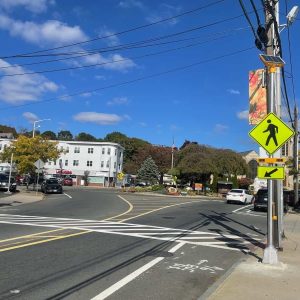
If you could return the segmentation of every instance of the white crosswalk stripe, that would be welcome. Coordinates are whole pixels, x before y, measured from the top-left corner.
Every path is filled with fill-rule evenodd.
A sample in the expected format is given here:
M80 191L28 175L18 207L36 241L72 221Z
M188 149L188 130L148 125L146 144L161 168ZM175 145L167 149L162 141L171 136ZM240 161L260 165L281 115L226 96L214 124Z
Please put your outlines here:
M0 223L30 226L34 226L88 231L122 235L149 239L178 242L195 245L212 247L230 250L242 251L248 251L247 245L254 241L258 242L260 240L249 235L225 233L224 234L220 233L192 230L154 226L126 223L111 222L107 221L88 220L65 218L60 218L33 216L16 215L4 214L0 214Z

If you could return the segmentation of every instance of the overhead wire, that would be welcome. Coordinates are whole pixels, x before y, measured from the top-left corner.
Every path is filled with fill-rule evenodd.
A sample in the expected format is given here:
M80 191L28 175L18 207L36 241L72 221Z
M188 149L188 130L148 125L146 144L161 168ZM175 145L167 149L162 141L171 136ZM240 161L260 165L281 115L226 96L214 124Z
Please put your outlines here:
M186 15L191 14L196 12L210 7L225 1L226 0L218 0L216 1L197 8L169 17L161 19L157 21L138 26L114 33L102 36L98 36L87 40L68 44L56 47L40 50L24 53L6 56L2 56L4 59L17 57L21 55L27 55L47 52L65 48L76 46L96 41L121 35L131 32L149 27L155 25L175 19Z
M288 44L289 58L291 71L291 75L292 87L293 97L294 105L296 106L295 86L294 79L293 65L292 54L291 45L290 30L289 26L287 26L287 30ZM285 8L286 14L288 14L287 1L285 0Z
M108 49L106 48L102 48L98 49L92 49L86 50L86 53L78 55L56 59L46 60L28 63L19 64L15 65L5 66L0 67L0 71L2 69L6 69L20 67L26 66L43 64L47 63L56 62L74 59L88 56L97 54L103 49ZM133 48L126 48L125 50L137 49L147 47L158 46L170 44L183 42L203 38L203 36L194 36L196 37L192 37L174 40L157 43L148 44L144 44L132 47ZM236 32L242 30L246 30L250 27L242 27L238 28L230 29L224 31L218 32L208 35L209 36L217 36L225 33ZM167 36L162 36L159 38L154 38L156 39L160 39L164 37L164 38ZM123 44L123 46L133 44L131 43L129 44ZM151 40L147 40L147 42L149 41Z
M83 95L87 93L93 93L102 90L118 87L130 84L144 80L153 78L180 71L188 69L200 65L214 61L219 60L223 58L232 56L254 49L254 47L249 47L239 50L218 56L208 59L203 60L190 64L178 67L157 73L152 74L145 76L117 83L94 89L86 90L81 91L57 97L50 98L39 102L28 103L0 108L0 110L5 110L13 108L13 109L21 107L29 106L33 105L49 103L50 102L57 101L72 97L77 96Z
M8 77L19 76L37 74L49 73L63 71L64 71L87 68L93 67L100 66L128 61L135 59L139 59L163 54L192 47L205 44L209 42L219 40L227 37L231 35L227 34L227 35L220 36L203 41L186 45L179 47L164 50L156 52L146 54L138 56L131 57L104 62L98 63L79 66L52 69L37 71L27 72L8 74L0 75L3 77Z

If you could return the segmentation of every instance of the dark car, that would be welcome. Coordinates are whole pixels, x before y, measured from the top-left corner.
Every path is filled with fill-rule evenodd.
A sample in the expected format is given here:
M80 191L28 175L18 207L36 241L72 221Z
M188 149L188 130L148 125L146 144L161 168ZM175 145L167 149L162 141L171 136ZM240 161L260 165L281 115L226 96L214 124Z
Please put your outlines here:
M63 189L61 184L60 184L56 178L51 178L44 181L41 186L41 191L46 194L49 193L63 193Z
M68 177L67 177L63 179L62 184L65 186L73 186L73 182L72 178Z
M0 174L0 189L3 190L8 191L9 181L9 175L5 174ZM16 192L16 189L17 185L14 177L11 177L10 180L10 184L9 191L14 192Z
M259 189L256 195L254 203L254 209L255 211L262 210L267 210L268 208L268 189ZM289 190L283 190L283 194L284 210L287 211L289 205L292 205L294 198L293 191Z

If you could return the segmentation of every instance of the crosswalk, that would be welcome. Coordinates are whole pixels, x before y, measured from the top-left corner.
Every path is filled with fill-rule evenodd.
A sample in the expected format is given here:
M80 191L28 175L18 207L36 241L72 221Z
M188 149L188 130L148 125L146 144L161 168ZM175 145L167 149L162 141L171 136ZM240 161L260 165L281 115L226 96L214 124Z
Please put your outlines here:
M201 246L211 247L237 251L249 251L248 246L255 241L259 242L260 238L254 234L236 234L216 232L212 232L171 228L137 224L103 221L79 219L46 217L38 216L0 214L0 224L11 224L27 226L34 226L51 228L68 229L84 231L95 232L119 235L141 238L176 242Z

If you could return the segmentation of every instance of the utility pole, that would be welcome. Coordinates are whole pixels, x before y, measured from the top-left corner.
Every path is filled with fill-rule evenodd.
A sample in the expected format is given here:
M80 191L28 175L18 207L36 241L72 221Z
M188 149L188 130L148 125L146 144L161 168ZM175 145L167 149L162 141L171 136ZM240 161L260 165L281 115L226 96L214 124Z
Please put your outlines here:
M298 182L299 178L298 173L299 169L298 164L299 159L298 158L298 111L297 106L295 106L294 111L294 128L295 130L293 150L294 162L294 172L295 172L293 177L294 187L294 206L295 208L298 204L298 189L299 191Z
M274 234L273 229L273 205L274 189L273 180L268 180L268 203L267 226L268 232L267 241L267 245L264 251L263 259L263 263L270 264L274 264L278 263L277 251L273 243L273 238ZM275 33L274 22L273 18L268 9L270 6L273 10L273 2L270 0L266 0L267 4L265 10L265 19L267 31L268 40L268 44L266 50L266 54L273 56L274 54L274 43ZM275 102L275 73L268 70L266 78L267 78L267 109L268 113L274 112ZM274 157L271 154L270 157Z

